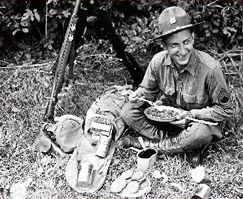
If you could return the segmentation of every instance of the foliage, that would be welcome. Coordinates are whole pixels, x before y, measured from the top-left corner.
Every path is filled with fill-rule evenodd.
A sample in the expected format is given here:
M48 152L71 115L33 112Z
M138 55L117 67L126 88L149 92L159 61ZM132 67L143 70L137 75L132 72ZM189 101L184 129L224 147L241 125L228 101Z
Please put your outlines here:
M206 21L206 23L198 28L197 35L199 39L197 45L203 48L210 45L213 49L224 50L235 48L242 45L242 27L243 15L242 6L240 1L226 1L220 0L211 2L202 0L184 1L175 0L171 1L160 1L140 0L138 1L107 1L103 2L104 6L108 9L118 33L122 35L122 37L128 47L129 52L136 52L145 47L149 47L144 50L155 50L161 48L160 43L151 43L151 39L159 35L157 28L157 19L162 10L169 6L179 6L188 11L194 22ZM66 26L74 6L75 1L61 1L57 0L39 1L19 1L14 0L1 2L2 10L0 13L1 15L2 36L0 44L3 48L3 52L11 49L7 46L12 46L13 42L23 40L31 45L36 42L40 43L44 47L51 51L59 49L63 40ZM99 17L97 17L93 6L91 14L88 18L88 24L86 34L93 35L97 39L102 38L102 34L94 26L101 28L99 25ZM94 30L98 31L95 34ZM2 45L4 41L5 45Z
M2 42L5 42L5 46L1 42L0 45L1 47L3 45L5 51L6 45L7 44L11 44L12 41L16 41L21 38L31 45L35 42L39 42L46 48L53 51L53 45L55 48L59 48L61 42L65 32L65 24L69 18L71 14L73 7L74 1L61 1L59 2L55 0L41 1L20 1L12 0L10 1L5 1L1 2L2 6L1 16L2 20L1 24L2 26L2 32L4 36L2 38ZM59 43L59 45L54 45L54 41Z
M243 13L241 1L207 1L195 0L193 1L135 1L113 1L110 11L111 15L117 26L118 30L126 44L127 44L130 51L137 51L137 49L143 49L151 43L150 39L152 39L159 35L157 24L157 18L163 9L169 6L178 6L184 8L188 13L194 23L196 23L204 21L205 23L196 29L198 39L196 45L204 49L210 46L215 50L221 52L228 49L237 48L242 45L242 41ZM160 46L159 42L152 44L155 48Z
M194 4L186 4L188 10L190 10L189 14L191 14L194 20L198 22L199 21L204 21L210 23L205 23L202 27L202 29L198 35L200 42L207 46L214 46L214 49L221 49L218 51L222 52L224 50L235 48L242 46L242 37L243 23L242 18L243 14L242 3L239 1L194 1ZM193 8L197 8L194 10Z
M111 182L123 172L136 164L136 153L118 148L115 153L104 185L98 193L92 194L81 194L74 191L67 185L64 173L68 158L62 159L51 153L43 154L31 150L32 143L39 129L51 91L52 78L49 73L52 66L50 63L45 64L29 65L36 61L43 62L50 55L58 55L55 51L60 48L65 32L65 25L68 21L73 8L74 1L60 1L56 0L40 1L27 0L23 1L12 0L1 2L1 23L2 31L0 45L3 49L3 61L7 66L1 68L1 86L2 94L0 98L2 106L0 133L1 139L0 152L1 175L2 183L0 184L1 198L10 198L11 188L18 183L30 182L27 189L27 198L120 198L110 193ZM165 7L175 5L182 6L189 12L195 22L204 20L210 22L201 26L197 32L198 42L196 46L208 51L221 62L234 104L235 114L230 120L232 124L227 127L228 136L216 144L216 148L210 151L204 163L210 181L211 190L210 198L242 198L242 142L243 138L242 113L242 48L242 30L242 6L240 1L202 1L197 0L187 1L141 1L117 1L103 2L108 9L117 31L122 37L127 46L127 50L135 56L141 66L145 67L153 54L162 48L159 42L155 43L150 41L159 34L156 25L158 16ZM108 41L102 40L103 36L101 31L94 32L94 27L99 27L99 19L94 13L89 16L84 45L79 48L75 63L75 69L76 79L61 91L56 110L56 115L73 114L83 118L92 103L107 86L129 83L130 76L116 56ZM177 155L167 155L157 160L152 170L149 171L148 176L152 183L152 189L150 193L140 198L190 198L199 184L192 182L189 172L190 166L186 160L188 155L175 154ZM152 179L152 173L155 169L165 172L169 177L168 183L163 183L161 179ZM183 192L174 189L169 183L176 182L186 190ZM20 66L14 65L24 64Z

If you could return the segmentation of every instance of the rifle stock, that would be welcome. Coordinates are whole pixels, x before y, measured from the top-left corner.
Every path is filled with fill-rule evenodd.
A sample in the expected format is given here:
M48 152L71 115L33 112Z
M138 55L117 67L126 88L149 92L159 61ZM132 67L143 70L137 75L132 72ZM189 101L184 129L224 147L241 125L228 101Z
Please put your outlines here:
M81 0L76 0L75 6L71 17L66 31L64 41L62 45L60 53L54 71L55 74L51 93L51 96L47 104L47 106L45 112L44 119L42 119L46 122L49 121L53 121L54 117L55 106L58 100L57 97L61 90L64 80L65 71L70 53L71 48L73 41L75 31L78 18L77 15Z

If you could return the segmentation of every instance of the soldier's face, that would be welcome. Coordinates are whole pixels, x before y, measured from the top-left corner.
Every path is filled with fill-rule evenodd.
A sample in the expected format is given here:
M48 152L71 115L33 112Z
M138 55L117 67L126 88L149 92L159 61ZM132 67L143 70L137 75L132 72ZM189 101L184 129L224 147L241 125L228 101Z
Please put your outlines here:
M177 66L182 67L188 64L192 52L194 41L194 33L193 33L188 29L175 33L174 33L165 38L165 46L172 59L175 63Z

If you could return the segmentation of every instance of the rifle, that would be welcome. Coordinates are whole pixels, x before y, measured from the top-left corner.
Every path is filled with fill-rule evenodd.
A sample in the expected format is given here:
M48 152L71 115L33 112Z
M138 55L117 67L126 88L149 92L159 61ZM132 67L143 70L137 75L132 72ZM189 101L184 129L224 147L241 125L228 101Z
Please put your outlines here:
M81 0L76 0L75 6L71 17L66 31L64 41L62 44L61 50L57 61L55 64L54 73L54 79L51 94L50 100L48 101L44 116L43 121L47 122L48 121L53 121L54 119L54 114L55 106L58 101L57 97L61 90L62 86L64 82L64 77L65 71L69 57L70 53L73 43L74 35L78 18L77 15Z
M37 147L40 151L45 152L49 151L51 149L62 157L65 157L66 154L53 142L49 135L47 130L48 124L48 122L53 122L54 120L54 114L56 103L58 102L58 98L57 97L61 90L64 80L65 71L67 64L69 58L70 60L70 52L71 50L74 46L73 40L77 22L78 19L77 14L81 0L76 0L75 6L66 31L64 41L62 44L61 50L58 58L55 64L52 72L55 73L52 87L51 96L47 104L43 120L43 124L38 133L32 145L32 150L36 148Z

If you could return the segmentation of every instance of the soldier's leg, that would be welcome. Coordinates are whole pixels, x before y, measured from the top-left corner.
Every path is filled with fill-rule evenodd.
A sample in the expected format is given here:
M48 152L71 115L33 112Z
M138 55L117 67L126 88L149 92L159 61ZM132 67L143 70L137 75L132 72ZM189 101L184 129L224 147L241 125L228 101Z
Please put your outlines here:
M160 130L153 122L148 120L146 116L144 114L144 106L140 107L136 107L131 103L129 102L123 106L121 113L121 115L124 120L129 127L138 132L142 135L149 139L158 140L162 139L161 138L161 134L162 134Z
M173 153L186 152L195 149L200 148L204 146L210 142L214 140L220 139L222 136L221 132L221 128L218 126L211 126L199 123L198 123L193 122L188 125L187 129L185 129L178 133L171 135L173 136L168 136L158 142L151 141L149 140L145 140L145 145L148 147L156 148L158 151L166 153Z

